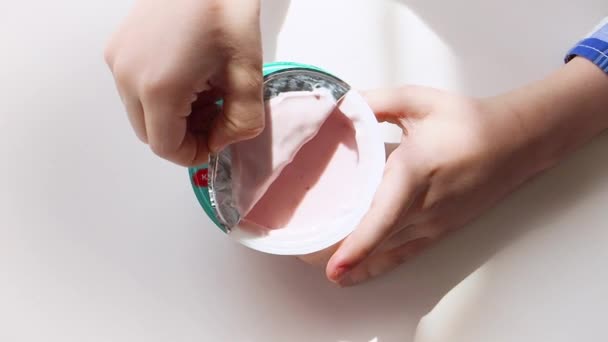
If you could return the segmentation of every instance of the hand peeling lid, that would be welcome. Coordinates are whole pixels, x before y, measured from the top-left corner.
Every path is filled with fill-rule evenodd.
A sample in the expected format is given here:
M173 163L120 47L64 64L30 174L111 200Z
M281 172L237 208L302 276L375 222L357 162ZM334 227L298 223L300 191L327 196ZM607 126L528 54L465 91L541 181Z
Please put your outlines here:
M246 246L271 254L307 254L326 248L341 240L353 230L367 209L380 181L384 164L384 147L377 122L364 100L342 81L315 67L291 63L273 63L264 66L264 94L266 105L267 127L261 135L249 141L236 144L211 157L208 165L190 169L191 182L200 203L216 225ZM347 170L353 169L353 177L340 176L344 170L332 169L332 160L345 162L356 160ZM335 195L327 210L315 209L313 204L326 197L321 192L323 188ZM318 218L324 222L305 223L301 217L309 217L317 211L325 211ZM358 177L363 177L361 184L355 184ZM272 115L274 111L280 111L281 115ZM287 204L297 200L299 204ZM337 132L345 131L342 137ZM344 103L340 102L346 96Z
M327 89L321 88L310 91L292 91L281 93L275 97L265 102L265 122L268 123L266 129L256 138L234 144L230 148L232 164L231 169L233 203L241 217L245 217L264 195L286 166L291 163L302 147L316 136L327 119L332 113L338 104Z
M276 124L287 129L291 128L291 135L283 131L267 129L255 139L237 144L210 157L209 168L209 192L210 202L220 223L226 231L230 232L252 208L283 168L304 144L314 136L318 130L310 130L306 136L302 136L296 141L283 139L282 144L276 144L271 154L267 154L267 161L269 166L255 172L239 172L242 168L231 163L235 160L245 160L246 165L267 165L248 158L259 158L253 152L265 144L264 140L276 139L276 133L283 133L282 136L292 136L301 128L319 127L325 120L337 103L350 89L345 82L318 69L314 70L294 64L286 69L276 70L264 76L264 99L267 104L281 98L281 94L297 92L303 95L310 93L318 94L321 100L317 107L315 117L318 122L309 122L310 116L306 116L307 120L300 120L304 125L293 125L289 127L290 122L296 122L297 116L301 117L308 113L296 113L296 117L276 118L282 122ZM240 191L243 180L247 186L256 185L257 193L245 193ZM271 107L266 105L266 122L271 124L270 113ZM270 165L278 159L287 161L278 165ZM233 198L234 193L240 193L243 197ZM287 156L283 158L277 158L277 154Z

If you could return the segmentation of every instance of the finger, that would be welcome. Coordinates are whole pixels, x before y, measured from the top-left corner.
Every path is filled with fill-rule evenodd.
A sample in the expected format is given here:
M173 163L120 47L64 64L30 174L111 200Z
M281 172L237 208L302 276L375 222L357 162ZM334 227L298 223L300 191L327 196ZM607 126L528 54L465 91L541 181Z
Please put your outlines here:
M147 134L145 126L145 120L143 106L138 96L130 92L129 82L128 77L123 76L124 74L118 70L112 71L115 78L115 85L121 100L126 110L129 121L136 135L142 142L147 143Z
M136 135L142 142L148 143L143 106L139 98L135 97L129 97L122 100L127 111L129 121Z
M413 201L417 192L417 183L413 172L407 169L406 164L392 161L396 159L390 156L382 181L376 193L370 208L355 231L344 241L328 263L326 271L329 280L336 282L373 252L377 247L381 243L397 229L402 215L409 207Z
M441 91L431 88L419 86L404 86L399 88L389 89L381 89L368 91L364 93L364 97L376 116L378 120L382 122L386 121L396 123L403 118L412 117L419 117L423 116L429 112L433 103L441 93Z
M224 147L235 142L255 137L263 130L265 121L262 88L263 84L262 67L260 61L260 65L247 66L234 62L227 66L226 77L226 86L222 113L215 121L209 140L209 146L212 152L216 152L220 150Z
M405 262L418 255L432 244L434 240L427 237L423 237L408 241L397 247L384 251L378 253L369 257L367 260L356 267L343 278L339 281L339 285L345 287L355 285L388 272Z
M189 104L182 106L172 106L168 102L151 101L143 103L146 118L145 125L147 131L148 143L154 153L163 158L183 166L192 166L201 164L207 161L208 157L208 151L206 135L194 134L188 130L188 119L191 109Z
M393 249L413 240L424 237L430 237L426 230L417 224L411 224L403 229L397 231L393 234L378 248L377 252L381 252Z

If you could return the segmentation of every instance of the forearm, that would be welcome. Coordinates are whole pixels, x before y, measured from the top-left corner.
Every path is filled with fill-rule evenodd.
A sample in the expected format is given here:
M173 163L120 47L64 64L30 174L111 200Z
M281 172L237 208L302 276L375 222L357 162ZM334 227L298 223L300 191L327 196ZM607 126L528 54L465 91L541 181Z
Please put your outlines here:
M561 68L543 80L533 83L498 97L498 101L503 103L516 118L519 124L534 171L539 171L553 165L574 150L608 128L608 75L595 65L583 58L577 57Z

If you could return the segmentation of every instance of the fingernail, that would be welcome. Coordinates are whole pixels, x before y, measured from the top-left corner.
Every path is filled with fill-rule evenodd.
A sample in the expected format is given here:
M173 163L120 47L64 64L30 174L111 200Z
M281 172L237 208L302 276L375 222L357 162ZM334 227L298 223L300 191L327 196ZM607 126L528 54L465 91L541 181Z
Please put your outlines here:
M343 266L338 266L332 275L331 280L338 283L343 279L350 269L351 268L347 265L341 265Z

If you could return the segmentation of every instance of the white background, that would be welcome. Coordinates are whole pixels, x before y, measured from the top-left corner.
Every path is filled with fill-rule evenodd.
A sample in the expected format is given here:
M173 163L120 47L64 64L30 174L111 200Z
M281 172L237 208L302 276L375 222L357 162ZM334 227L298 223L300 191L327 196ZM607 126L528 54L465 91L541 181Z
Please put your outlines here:
M608 298L608 137L601 137L558 167L529 184L487 215L389 276L355 289L338 289L326 282L321 272L292 259L260 254L236 245L211 225L192 194L186 171L154 157L133 135L102 59L104 41L132 4L123 0L0 0L0 341L353 341L605 341ZM540 77L560 65L564 51L608 13L606 0L514 0L508 1L380 0L374 1L268 0L264 7L264 31L266 60L283 59L321 65L360 88L415 82L481 96L496 93ZM396 131L387 129L387 139L397 139Z

